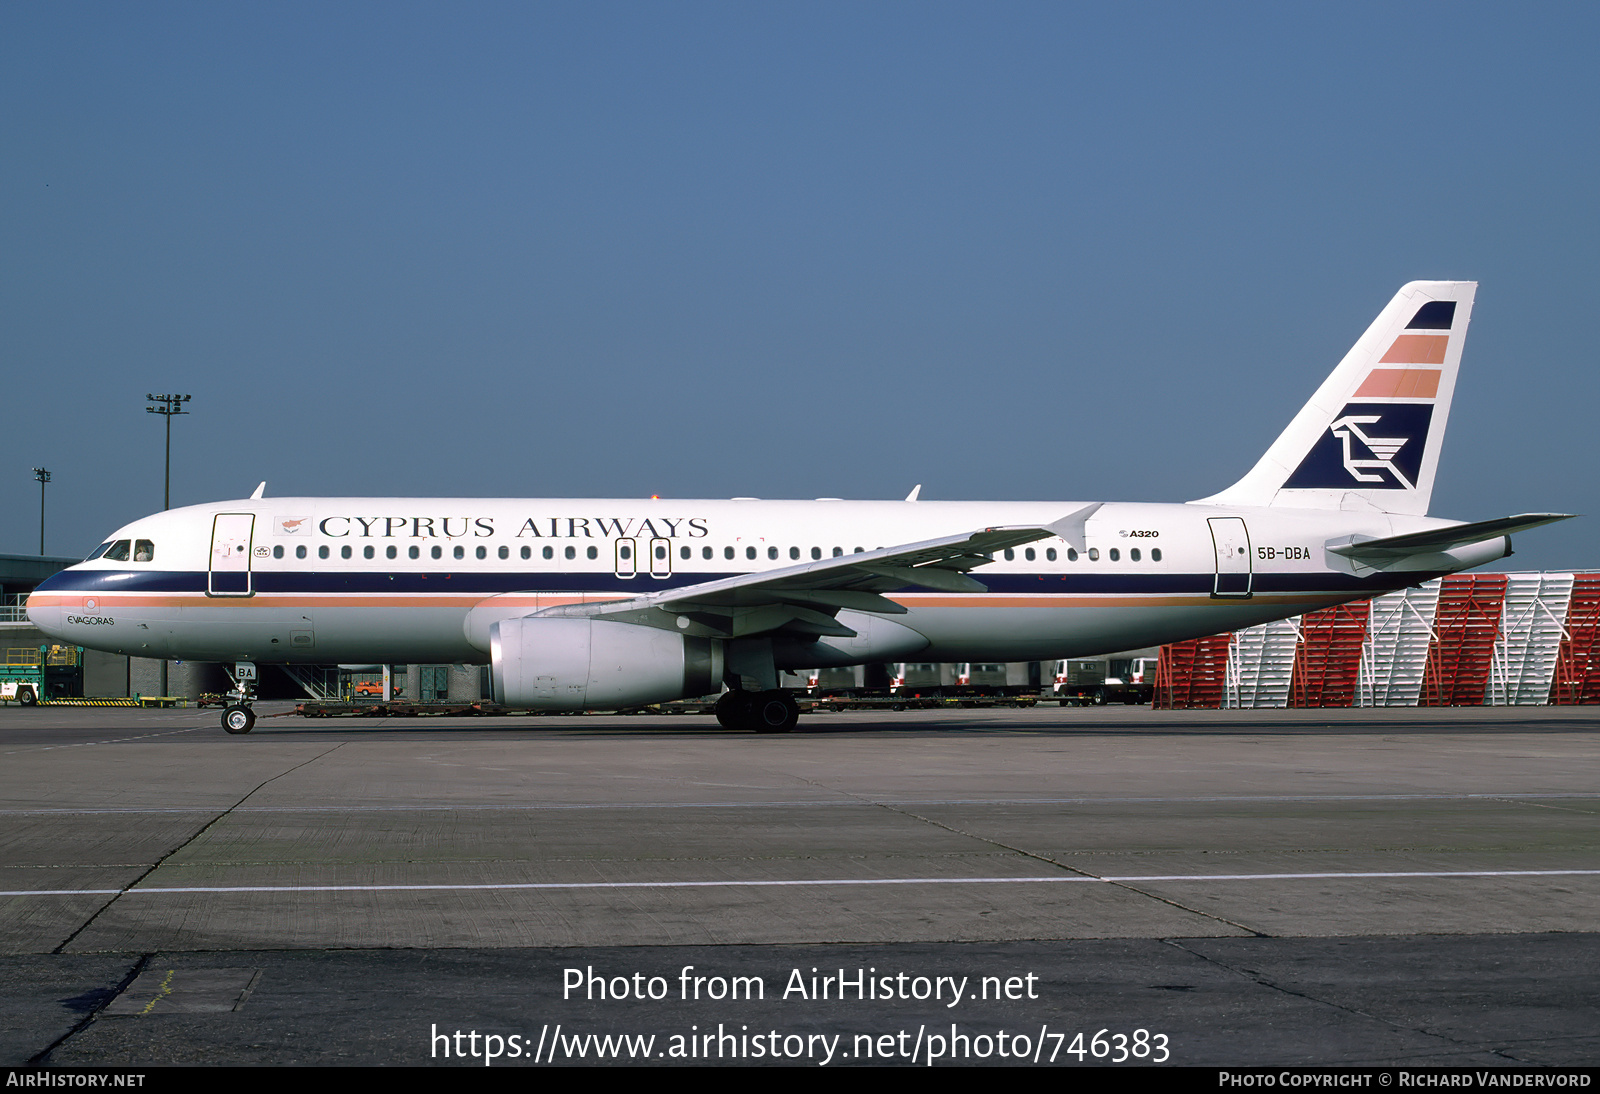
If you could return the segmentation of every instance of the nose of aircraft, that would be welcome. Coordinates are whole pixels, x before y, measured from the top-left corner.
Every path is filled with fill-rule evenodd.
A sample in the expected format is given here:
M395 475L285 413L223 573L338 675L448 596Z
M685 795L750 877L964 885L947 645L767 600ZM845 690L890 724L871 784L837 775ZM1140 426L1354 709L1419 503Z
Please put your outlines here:
M53 595L50 586L57 581L53 576L44 582L29 595L25 605L26 613L30 623L50 638L64 640L63 612L59 596Z

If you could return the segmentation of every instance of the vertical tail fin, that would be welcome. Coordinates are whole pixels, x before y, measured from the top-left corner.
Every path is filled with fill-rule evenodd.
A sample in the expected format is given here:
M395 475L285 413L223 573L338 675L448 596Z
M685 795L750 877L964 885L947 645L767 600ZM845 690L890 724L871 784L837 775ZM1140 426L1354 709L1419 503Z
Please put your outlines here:
M1473 282L1411 282L1396 295L1250 472L1227 490L1198 501L1204 504L1332 509L1373 509L1397 514L1426 515L1477 284Z

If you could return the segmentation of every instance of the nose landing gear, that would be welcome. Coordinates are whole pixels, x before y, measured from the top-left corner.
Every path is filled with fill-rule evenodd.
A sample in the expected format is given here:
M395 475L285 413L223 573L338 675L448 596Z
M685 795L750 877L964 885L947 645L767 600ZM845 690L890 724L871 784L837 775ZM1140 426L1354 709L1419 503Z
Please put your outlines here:
M222 726L229 734L246 734L251 731L255 723L255 716L252 709L248 706L240 704L234 704L226 707L222 714Z
M228 694L235 700L226 706L222 712L221 723L227 733L236 735L247 734L253 729L256 719L251 706L254 696L254 685L256 678L256 665L248 662L240 662L228 671L236 689Z

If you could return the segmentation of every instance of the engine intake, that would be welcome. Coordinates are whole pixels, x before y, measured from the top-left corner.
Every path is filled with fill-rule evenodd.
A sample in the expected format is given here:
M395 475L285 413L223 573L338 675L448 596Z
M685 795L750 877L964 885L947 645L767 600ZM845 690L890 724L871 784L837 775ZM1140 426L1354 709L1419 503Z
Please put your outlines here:
M489 630L494 700L510 708L556 711L621 708L708 694L719 690L723 676L723 643L640 625L591 619L532 616L496 622Z

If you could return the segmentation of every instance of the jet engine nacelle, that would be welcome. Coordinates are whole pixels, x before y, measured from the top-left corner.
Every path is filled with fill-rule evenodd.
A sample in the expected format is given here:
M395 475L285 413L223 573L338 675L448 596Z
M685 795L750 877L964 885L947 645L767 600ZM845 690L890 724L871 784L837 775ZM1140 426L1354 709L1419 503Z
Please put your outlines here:
M708 694L720 690L724 666L722 642L639 625L593 619L532 616L498 621L489 629L493 690L496 702L511 708L556 711L621 708Z

